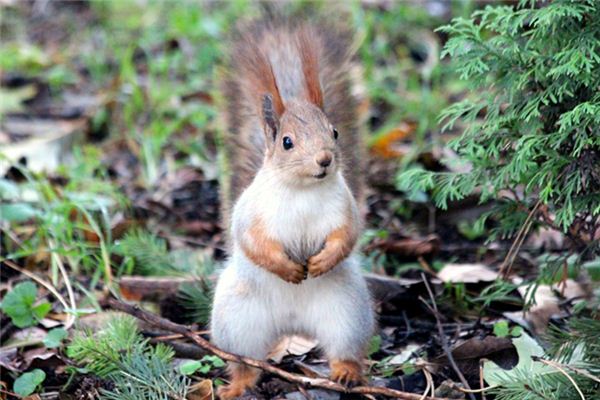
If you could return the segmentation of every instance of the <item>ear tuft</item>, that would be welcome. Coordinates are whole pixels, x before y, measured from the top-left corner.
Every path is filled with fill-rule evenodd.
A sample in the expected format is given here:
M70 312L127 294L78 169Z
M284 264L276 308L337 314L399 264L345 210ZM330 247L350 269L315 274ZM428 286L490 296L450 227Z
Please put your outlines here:
M265 125L265 130L269 130L271 132L266 132L268 136L272 136L273 142L276 138L278 129L278 118L275 111L273 103L273 98L271 94L265 94L262 98L262 112Z
M305 82L305 96L308 101L320 108L323 109L323 96L321 86L319 79L319 72L318 51L316 47L315 48L317 38L312 31L310 27L305 26L300 29L297 34L297 38L302 64L303 73Z

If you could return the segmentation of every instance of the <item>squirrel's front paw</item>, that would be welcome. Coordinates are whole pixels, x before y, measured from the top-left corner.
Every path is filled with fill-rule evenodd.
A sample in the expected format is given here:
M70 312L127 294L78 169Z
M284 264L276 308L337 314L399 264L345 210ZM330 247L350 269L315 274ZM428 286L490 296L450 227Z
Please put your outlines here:
M282 279L286 281L294 284L298 284L302 282L306 277L306 273L304 267L290 260L280 267L274 272Z
M326 251L322 251L308 259L308 272L310 276L315 277L319 276L331 270L337 263L335 258L330 252Z

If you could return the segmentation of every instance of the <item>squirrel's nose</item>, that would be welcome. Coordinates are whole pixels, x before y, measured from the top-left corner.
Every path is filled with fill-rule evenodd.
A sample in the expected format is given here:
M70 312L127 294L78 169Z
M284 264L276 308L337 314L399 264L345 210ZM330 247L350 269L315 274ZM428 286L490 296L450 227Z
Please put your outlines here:
M333 158L333 154L329 151L321 151L316 155L315 159L318 165L322 167L328 167L331 163Z

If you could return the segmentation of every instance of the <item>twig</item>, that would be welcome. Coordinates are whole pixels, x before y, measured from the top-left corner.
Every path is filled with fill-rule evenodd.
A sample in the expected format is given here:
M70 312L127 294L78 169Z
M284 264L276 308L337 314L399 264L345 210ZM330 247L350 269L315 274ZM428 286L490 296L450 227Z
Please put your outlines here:
M479 376L480 390L482 391L481 396L482 400L486 400L485 393L486 388L484 388L484 378L483 374L484 364L483 359L480 359L479 362Z
M556 369L568 379L576 389L582 400L586 400L584 395L575 381L561 366L556 363L550 362L552 361L541 359L543 358L536 357L534 360L542 363Z
M54 260L58 267L63 277L63 280L67 290L67 292L71 306L72 313L68 314L68 318L65 324L65 329L69 329L73 324L75 320L75 315L76 305L75 298L71 283L69 277L62 261L59 255L53 250L51 254L52 259ZM53 241L49 241L49 247L54 250L55 245Z
M167 341L179 339L184 338L185 336L181 334L174 334L170 335L163 335L151 337L151 340L158 341ZM193 331L194 334L201 335L208 334L209 332L210 331L203 330L201 331Z
M392 389L383 387L360 386L349 388L340 384L327 379L319 378L311 378L301 375L289 372L274 366L266 361L258 360L229 353L220 349L192 331L189 327L174 323L142 309L136 305L130 305L114 299L108 299L104 303L112 308L129 314L141 320L167 331L178 333L190 339L198 345L224 360L231 362L240 363L263 370L278 376L290 382L342 392L348 393L381 395L406 400L421 400L421 395ZM423 400L450 400L446 398L428 397Z
M523 224L517 233L517 235L508 252L499 270L499 274L503 276L506 280L510 272L513 263L533 223L533 217L536 213L541 204L542 200L540 198L530 212L527 217Z
M18 399L22 399L23 397L13 392L8 391L3 389L0 389L0 393L2 394L6 394L7 395L12 396Z
M422 278L425 284L427 291L432 302L434 313L434 317L436 318L436 322L441 343L449 362L463 385L466 389L471 390L470 386L462 373L458 367L455 361L446 338L440 319L440 317L435 298L432 291L427 279L423 273L421 273ZM471 400L476 400L475 396L471 393L468 393Z
M427 385L425 390L421 398L423 400L430 391L432 396L436 395L435 394L435 389L433 379L430 372L427 369L425 365L421 370L423 373L426 379Z
M543 360L543 362L559 366L570 370L576 373L586 377L599 383L600 383L600 378L596 377L592 375L588 372L579 368L574 367L570 365L564 364L549 360ZM532 356L533 361L538 361L542 362L542 359L536 356Z
M417 260L423 269L434 277L436 277L437 279L438 276L436 272L425 260L422 256L419 256Z

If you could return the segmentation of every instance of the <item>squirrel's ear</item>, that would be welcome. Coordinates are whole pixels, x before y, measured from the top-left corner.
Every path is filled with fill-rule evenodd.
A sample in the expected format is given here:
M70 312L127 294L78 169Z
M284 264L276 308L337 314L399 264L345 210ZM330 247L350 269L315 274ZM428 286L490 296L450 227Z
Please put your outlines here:
M318 52L315 43L316 39L310 27L303 27L298 33L298 42L302 64L303 73L305 82L305 96L308 101L320 108L323 109L323 95L319 78Z
M273 141L275 140L277 135L279 122L278 117L275 111L273 103L273 97L269 94L264 94L262 100L262 112L264 121L265 131L267 137L271 137Z

